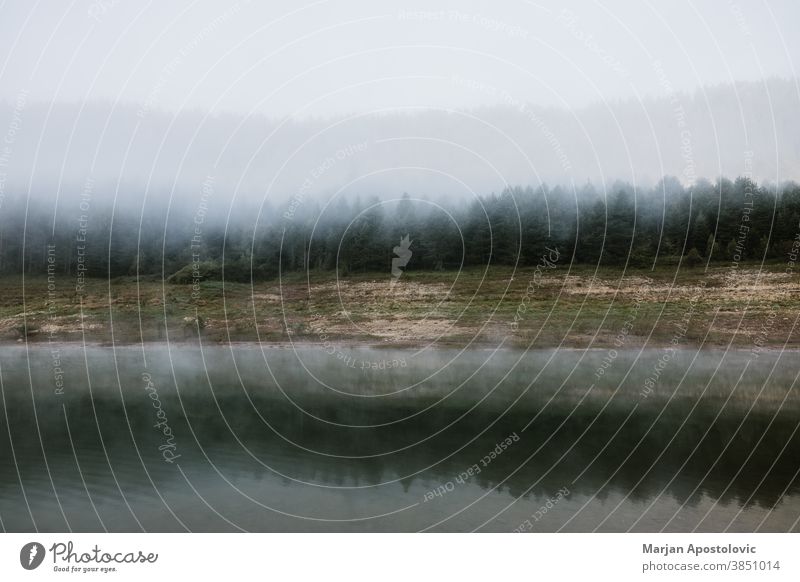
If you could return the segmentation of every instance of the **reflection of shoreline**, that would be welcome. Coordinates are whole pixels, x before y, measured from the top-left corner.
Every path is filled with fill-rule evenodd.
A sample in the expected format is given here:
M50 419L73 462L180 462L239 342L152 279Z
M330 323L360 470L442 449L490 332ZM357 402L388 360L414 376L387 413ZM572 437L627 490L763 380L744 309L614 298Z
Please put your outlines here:
M752 362L740 383L736 382L751 352L726 353L680 350L656 391L644 402L634 396L660 351L621 350L604 384L589 389L586 380L607 352L547 350L526 354L516 372L497 384L524 352L480 350L445 366L460 350L432 350L418 353L404 370L363 374L333 364L317 347L265 350L254 344L238 347L145 345L148 365L181 450L180 468L202 493L228 500L231 491L211 466L261 500L293 512L333 490L319 511L344 518L358 513L367 498L377 513L418 502L424 493L464 473L512 432L520 438L462 487L426 503L426 513L387 529L421 528L433 522L430 511L451 515L450 503L463 505L484 494L506 503L520 497L504 528L510 530L561 488L568 487L576 504L595 496L588 519L610 509L607 499L627 500L616 524L656 499L689 520L716 502L721 508L720 519L703 525L713 529L744 505L746 514L758 519L776 505L768 530L797 518L800 482L794 477L800 466L799 397L791 389L796 357L776 358L768 352ZM153 429L153 406L141 394L141 345L117 349L65 346L61 353L69 387L61 397L52 396L48 348L17 346L0 352L7 415L0 413L0 504L6 526L24 530L32 527L17 509L21 495L15 462L28 495L36 495L41 508L52 495L44 454L61 499L74 500L83 490L76 454L92 494L101 507L121 507L108 462L126 494L147 509L147 530L179 530L152 497L153 487L183 501L184 514L203 516L206 511L175 467L163 462L158 449L163 435ZM565 500L542 520L542 527L556 530L573 507ZM332 386L349 392L337 393L310 380L298 357ZM244 519L258 509L240 499L228 508ZM394 356L394 351L363 348L365 359ZM46 506L36 520L56 520L60 514ZM318 526L294 520L279 527L312 529ZM248 522L253 530L273 524L267 517ZM418 386L400 391L438 368L444 368ZM616 374L629 377L617 393ZM219 527L211 515L199 527ZM91 516L91 510L80 504L73 512ZM569 527L592 529L584 520ZM471 374L491 356L492 363ZM758 392L769 375L765 393Z
M800 484L794 478L800 446L793 415L753 415L742 424L738 418L714 418L714 414L693 414L680 426L688 410L676 407L656 422L654 415L641 415L626 421L624 414L543 415L526 431L518 432L520 439L469 480L482 491L520 499L519 512L528 511L535 500L551 497L566 486L574 498L597 496L597 503L626 496L636 505L661 497L689 512L709 498L723 506L794 512L795 503L783 509L783 500L798 498ZM268 498L286 510L298 509L296 501L320 488L331 487L354 500L384 494L387 506L402 505L400 488L416 500L420 492L446 481L476 463L503 438L529 420L529 415L509 415L481 434L496 416L478 415L424 442L448 420L443 415L366 433L311 423L294 408L273 409L271 404L254 401L279 436L269 431L244 398L220 400L223 417L209 406L208 398L185 399L189 421L204 453L187 441L180 468L195 480L214 476L209 460L231 481L259 490L266 481L281 486L281 498ZM73 444L67 439L60 407L39 412L44 447L59 491L82 489L70 446L95 469L86 476L89 486L115 496L108 484L111 477L103 456L104 445L125 490L139 500L150 485L126 432L121 405L104 399L95 403L104 437L101 446L94 417L80 414L85 409L85 399L68 403ZM26 491L51 492L38 439L27 430L30 412L12 416L11 429L20 470L26 481ZM183 478L153 453L142 459L160 491L185 496L198 512L204 509ZM149 428L152 413L147 406L128 406L126 412L141 452L158 439ZM404 443L417 443L403 451L366 458L356 458L371 443L395 450ZM2 470L0 476L6 504L15 498L16 472ZM147 530L168 528L169 516L154 516ZM187 416L175 416L175 432L188 435ZM14 463L6 447L0 448L0 469ZM560 518L549 514L548 527L558 528ZM4 418L0 417L0 434L7 434ZM231 491L223 482L217 484L221 492ZM235 438L224 421L235 425ZM242 510L249 506L246 500L239 501Z

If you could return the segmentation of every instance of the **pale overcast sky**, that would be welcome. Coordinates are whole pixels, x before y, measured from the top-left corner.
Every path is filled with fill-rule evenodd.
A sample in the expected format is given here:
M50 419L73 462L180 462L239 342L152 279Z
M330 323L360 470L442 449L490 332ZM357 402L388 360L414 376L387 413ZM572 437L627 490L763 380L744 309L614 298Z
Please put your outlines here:
M399 3L361 0L237 2L184 1L76 0L4 1L0 10L0 99L12 102L22 90L30 101L124 101L145 109L259 112L276 117L338 114L408 106L465 108L513 101L566 107L639 96L664 96L672 90L691 90L702 86L775 76L796 77L795 61L800 54L800 4L794 0L775 1L559 2L432 0Z

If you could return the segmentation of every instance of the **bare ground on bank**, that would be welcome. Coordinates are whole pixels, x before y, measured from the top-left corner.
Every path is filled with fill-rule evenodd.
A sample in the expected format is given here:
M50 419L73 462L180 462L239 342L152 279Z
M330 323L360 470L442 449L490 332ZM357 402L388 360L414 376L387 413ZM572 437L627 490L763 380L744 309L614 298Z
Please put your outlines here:
M362 273L338 278L332 272L293 273L279 281L248 283L205 281L198 286L169 284L154 278L89 279L78 294L74 276L0 278L0 341L119 343L163 341L248 342L317 344L326 342L415 347L433 343L450 346L470 345L545 348L627 347L673 345L679 346L796 348L800 345L795 323L800 310L800 284L796 275L786 273L783 265L741 265L735 270L723 265L709 268L682 269L600 270L581 266L568 269L505 268L471 269L454 272L407 272L394 282L388 274Z

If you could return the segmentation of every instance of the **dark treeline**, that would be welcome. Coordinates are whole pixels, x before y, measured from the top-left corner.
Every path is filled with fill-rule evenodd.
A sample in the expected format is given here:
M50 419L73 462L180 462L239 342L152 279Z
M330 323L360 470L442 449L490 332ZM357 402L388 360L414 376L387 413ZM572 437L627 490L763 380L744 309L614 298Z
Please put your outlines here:
M800 186L791 182L779 187L762 187L745 178L699 183L689 189L668 177L652 188L635 190L629 184L617 184L602 192L589 185L574 190L561 187L515 188L464 203L443 206L406 195L403 199L390 201L336 198L327 205L297 198L278 208L252 202L237 203L232 213L206 204L205 199L171 208L150 204L142 211L114 211L102 201L102 191L93 192L91 205L74 200L61 202L58 214L32 200L6 197L0 210L0 274L50 273L103 277L162 274L177 283L223 278L235 281L262 280L276 277L280 268L286 271L338 269L341 275L372 271L388 272L401 238L409 235L411 256L405 269L456 269L463 265L535 265L548 248L557 247L563 262L643 267L682 260L691 267L707 261L776 259L790 253L800 224Z

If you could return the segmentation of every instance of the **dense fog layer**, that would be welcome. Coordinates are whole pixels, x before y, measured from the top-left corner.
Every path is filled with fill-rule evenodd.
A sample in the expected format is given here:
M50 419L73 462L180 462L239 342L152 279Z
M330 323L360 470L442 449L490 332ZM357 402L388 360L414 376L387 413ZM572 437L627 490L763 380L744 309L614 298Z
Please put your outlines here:
M574 110L541 107L517 100L500 89L475 80L452 77L466 91L489 91L504 105L467 110L401 108L390 111L366 111L353 116L301 119L280 119L261 116L209 115L194 110L175 114L137 106L106 103L44 104L25 92L0 107L0 130L6 143L0 155L0 196L31 194L35 205L53 206L57 200L77 207L82 191L93 188L95 198L136 209L153 200L185 200L195 206L207 181L214 182L213 213L224 214L230 205L245 200L278 204L292 198L326 200L339 193L390 198L406 192L430 198L452 197L469 200L517 185L582 185L588 180L600 188L621 179L637 186L652 186L664 175L675 175L686 186L702 178L746 176L758 181L779 182L800 177L800 110L795 79L725 85L655 99L608 102Z

